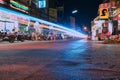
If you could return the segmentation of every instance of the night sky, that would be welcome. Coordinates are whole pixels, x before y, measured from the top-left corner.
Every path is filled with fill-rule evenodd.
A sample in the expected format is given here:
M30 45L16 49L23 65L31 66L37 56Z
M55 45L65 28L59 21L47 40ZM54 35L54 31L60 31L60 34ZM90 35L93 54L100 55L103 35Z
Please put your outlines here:
M77 13L72 16L75 16L76 18L76 24L81 27L81 26L86 25L90 27L91 26L91 22L98 14L98 8L99 4L103 2L103 0L63 0L65 5L65 19L66 19L70 18L68 17L72 15L72 11L76 9L78 10L78 13Z

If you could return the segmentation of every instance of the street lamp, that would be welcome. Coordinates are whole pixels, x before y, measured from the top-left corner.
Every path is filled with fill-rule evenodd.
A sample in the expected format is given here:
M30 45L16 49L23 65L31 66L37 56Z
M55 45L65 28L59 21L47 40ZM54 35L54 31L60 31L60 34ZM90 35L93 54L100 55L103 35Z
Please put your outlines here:
M83 31L85 31L89 30L88 29L85 25L83 29L85 30Z
M73 14L77 13L79 11L77 10L73 10L72 13Z
M75 14L79 11L77 10L73 10L71 15L70 16L70 23L72 28L75 29L76 25L76 15Z
M83 30L84 30L88 37L89 39L91 35L91 33L89 29L88 26L83 26Z

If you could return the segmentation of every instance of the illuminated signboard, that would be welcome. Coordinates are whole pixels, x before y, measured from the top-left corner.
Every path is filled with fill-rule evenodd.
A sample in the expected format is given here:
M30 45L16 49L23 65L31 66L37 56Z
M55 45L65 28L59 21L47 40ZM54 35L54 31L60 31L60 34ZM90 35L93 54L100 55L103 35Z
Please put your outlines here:
M40 0L39 3L39 8L45 8L46 6L46 0Z
M13 9L14 8L23 12L28 13L28 7L25 6L13 0L10 1L10 5Z
M109 17L109 13L108 8L100 8L99 17L101 19L108 19Z

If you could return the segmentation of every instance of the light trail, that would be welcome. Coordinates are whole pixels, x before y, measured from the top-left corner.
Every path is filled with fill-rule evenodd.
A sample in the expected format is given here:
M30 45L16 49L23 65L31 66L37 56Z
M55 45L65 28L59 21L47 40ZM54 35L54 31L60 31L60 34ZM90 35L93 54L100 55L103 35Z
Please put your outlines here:
M57 24L50 22L40 19L27 15L21 13L11 10L1 7L0 6L0 10L4 11L5 12L14 14L18 16L27 18L27 19L31 20L45 24L50 25L48 26L52 26L55 27L54 26L58 28L58 29L55 28L57 30L64 32L67 34L75 37L86 38L87 36L81 33L71 29ZM54 29L54 28L53 28L53 29Z

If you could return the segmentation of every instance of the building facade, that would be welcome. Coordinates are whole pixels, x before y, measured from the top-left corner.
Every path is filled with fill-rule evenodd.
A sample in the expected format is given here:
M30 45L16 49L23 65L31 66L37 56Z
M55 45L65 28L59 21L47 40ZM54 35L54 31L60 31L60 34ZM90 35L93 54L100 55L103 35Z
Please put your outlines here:
M16 32L27 34L31 34L34 33L39 35L40 34L48 37L49 38L50 36L52 40L54 38L52 37L58 36L56 37L61 36L62 33L67 33L65 32L69 33L68 32L63 30L65 29L59 28L62 26L59 26L53 23L50 23L49 18L49 16L47 16L48 12L47 10L50 9L46 6L45 8L40 8L35 4L37 3L33 1L35 0L7 0L7 3L6 0L0 0L0 32L5 32L9 34L9 33L13 33L13 29ZM44 17L43 15L44 13Z
M92 28L91 26L92 34L92 39L95 40L103 40L108 37L112 35L115 35L120 34L120 27L119 29L120 22L119 24L120 20L120 1L118 0L104 0L102 4L99 5L99 7L98 11L99 15L92 21Z

